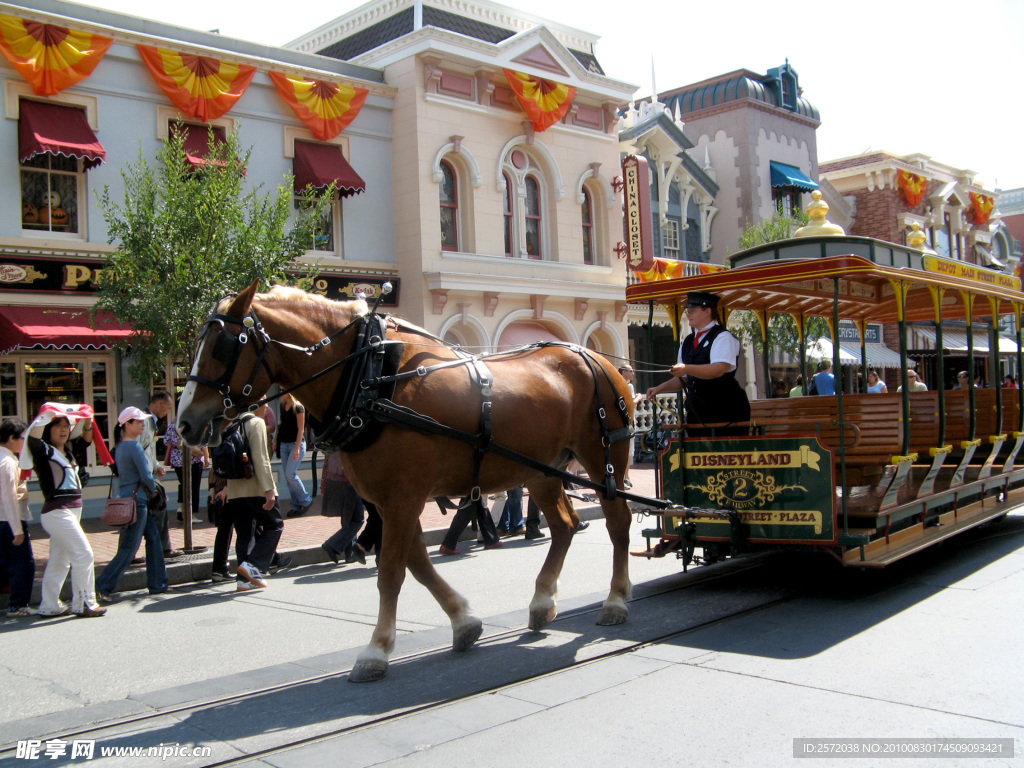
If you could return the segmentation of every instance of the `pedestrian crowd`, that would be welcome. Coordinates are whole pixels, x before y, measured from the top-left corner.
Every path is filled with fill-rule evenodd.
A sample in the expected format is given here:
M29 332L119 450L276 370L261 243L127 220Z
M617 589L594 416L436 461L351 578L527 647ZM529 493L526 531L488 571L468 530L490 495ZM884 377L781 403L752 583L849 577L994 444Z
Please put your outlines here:
M276 552L284 527L278 494L278 482L287 486L292 501L287 517L299 517L309 510L313 499L297 472L306 455L304 406L288 394L283 399L279 423L265 404L224 430L221 446L238 443L242 456L230 458L222 447L194 449L184 445L172 417L173 397L165 391L156 391L145 408L126 406L117 416L112 455L100 433L92 407L80 404L46 403L30 424L16 417L0 421L0 586L6 578L9 588L8 617L104 617L128 568L145 564L147 590L154 595L175 591L169 584L166 563L186 554L170 546L168 500L161 481L172 468L179 481L177 521L191 513L191 523L203 523L198 514L203 475L209 469L208 521L216 526L212 582L235 581L238 592L266 589L268 576L291 565L291 559ZM339 518L339 529L321 545L332 562L366 564L368 555L380 557L382 522L376 506L360 497L346 475L339 452L326 455L321 479L322 515ZM457 540L474 517L486 549L501 546L502 537L541 538L540 510L531 502L524 520L522 485L492 497L493 514L486 499L462 502L439 552L458 555ZM95 447L98 461L111 467L110 498L134 498L135 520L119 528L117 552L97 576L94 554L82 526L83 490L90 480L87 470L89 445ZM31 541L28 481L34 472L43 500L39 519L49 538L49 554L42 579L41 601L37 609L30 607L36 566ZM271 468L272 451L281 457L279 482ZM237 566L233 573L228 559L233 535ZM191 485L190 504L185 506L185 472ZM70 605L62 597L70 573ZM235 458L241 461L237 471L228 465ZM229 439L232 430L239 430L238 440ZM136 557L144 543L144 557Z

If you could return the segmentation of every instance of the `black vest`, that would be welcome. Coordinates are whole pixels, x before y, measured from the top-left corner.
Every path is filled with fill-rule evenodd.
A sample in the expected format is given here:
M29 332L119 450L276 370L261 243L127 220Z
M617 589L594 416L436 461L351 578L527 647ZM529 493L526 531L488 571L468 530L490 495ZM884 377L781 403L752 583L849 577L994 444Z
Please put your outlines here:
M687 424L693 425L745 421L749 420L750 408L746 394L737 381L734 369L713 380L706 380L686 375L682 379L686 395L685 407ZM693 348L695 333L691 332L681 344L681 359L684 364L702 365L711 363L711 348L715 339L722 333L729 333L723 326L716 324L702 337L697 350Z

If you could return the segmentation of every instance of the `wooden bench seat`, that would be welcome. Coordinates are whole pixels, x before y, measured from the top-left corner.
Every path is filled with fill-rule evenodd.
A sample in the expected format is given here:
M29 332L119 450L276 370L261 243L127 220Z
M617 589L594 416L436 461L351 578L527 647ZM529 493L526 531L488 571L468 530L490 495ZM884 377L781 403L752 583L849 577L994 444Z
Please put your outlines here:
M848 468L857 468L856 477L847 477L851 483L871 482L881 476L882 470L902 448L903 424L901 417L902 405L900 396L892 394L852 394L844 396L844 417L847 423L854 424L859 428L859 441L855 430L847 429L844 435ZM823 444L838 453L840 446L839 409L837 396L808 396L752 401L751 406L751 424L761 429L765 435L816 434Z
M961 442L971 439L970 432L970 407L969 392L965 390L950 390L945 392L946 434L946 443L952 443L957 449ZM999 434L999 424L996 411L996 393L994 389L974 389L976 400L976 424L975 437L985 440L992 435Z

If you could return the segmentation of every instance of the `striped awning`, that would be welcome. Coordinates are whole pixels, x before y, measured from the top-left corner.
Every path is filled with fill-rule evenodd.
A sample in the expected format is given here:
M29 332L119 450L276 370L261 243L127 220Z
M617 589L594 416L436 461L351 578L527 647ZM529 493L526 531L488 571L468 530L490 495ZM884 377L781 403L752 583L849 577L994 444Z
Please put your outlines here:
M950 353L966 353L968 349L966 332L962 330L943 330L943 345L945 350ZM919 349L936 349L936 332L933 328L919 327L911 327L911 347ZM975 353L986 353L990 352L989 343L989 334L985 331L975 331L973 341ZM998 336L998 354L1013 354L1017 352L1017 345L1015 341L1002 335Z

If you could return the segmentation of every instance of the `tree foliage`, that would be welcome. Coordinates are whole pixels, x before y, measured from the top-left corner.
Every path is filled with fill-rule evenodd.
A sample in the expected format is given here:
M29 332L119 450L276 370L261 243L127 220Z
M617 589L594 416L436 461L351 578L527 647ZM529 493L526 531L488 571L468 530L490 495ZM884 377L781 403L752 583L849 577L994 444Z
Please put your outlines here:
M801 210L795 210L791 217L778 210L772 218L746 227L740 238L739 245L742 250L790 238L796 229L807 224L810 218ZM799 339L796 320L790 314L774 314L769 321L769 349L786 351L795 356L799 356ZM765 350L760 321L754 312L739 310L730 316L730 327L745 345L752 345L760 354ZM810 344L830 333L828 323L823 318L811 317L806 322L806 342Z
M252 149L240 150L237 133L231 132L223 143L210 136L210 151L202 168L193 167L184 148L184 131L172 131L151 165L142 153L120 171L124 184L123 202L114 201L108 186L98 195L110 242L118 249L107 258L93 313L104 309L136 331L120 349L130 360L130 376L143 386L161 374L168 360L188 360L199 331L217 300L258 280L264 285L292 282L285 268L298 269L300 282L309 270L291 263L310 248L315 234L329 208L334 188L317 195L310 189L303 195L304 205L293 216L291 175L272 193L246 183L246 170Z

